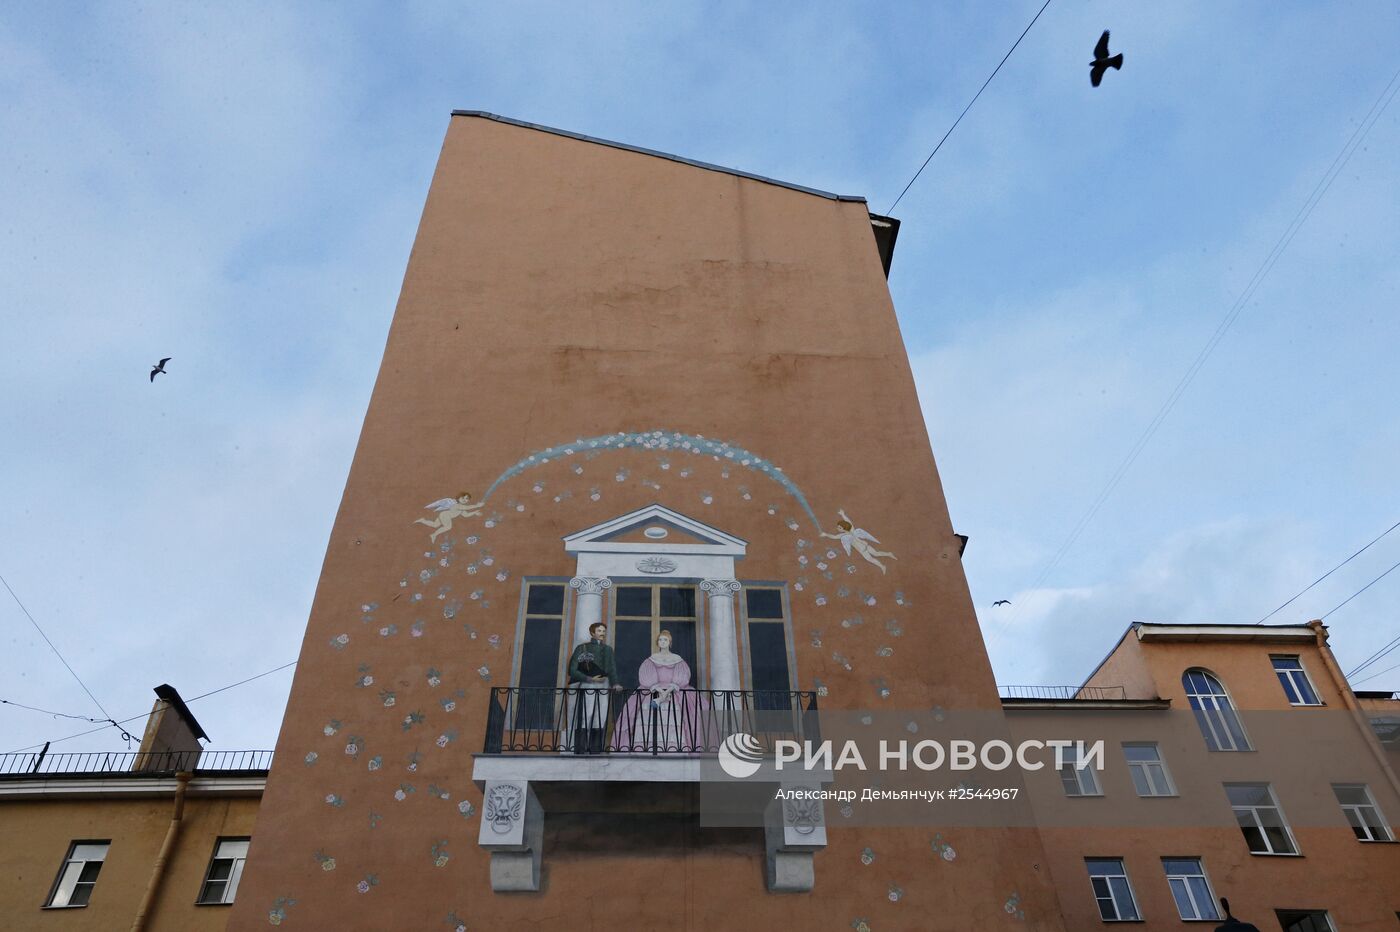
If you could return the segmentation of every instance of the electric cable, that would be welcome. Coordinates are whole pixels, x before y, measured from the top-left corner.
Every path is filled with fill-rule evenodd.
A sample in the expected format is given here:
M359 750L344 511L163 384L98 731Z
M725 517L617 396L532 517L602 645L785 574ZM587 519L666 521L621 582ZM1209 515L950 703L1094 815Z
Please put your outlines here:
M239 681L210 691L184 701L188 704L275 673L294 665L299 661L295 660ZM47 742L41 742L5 753L20 753L42 747L45 743L54 744L95 733L106 729L104 727L85 731ZM119 725L131 722L145 717L150 713L140 713L114 723Z
M889 216L894 209L951 134L996 75L1052 0L1045 0L1045 2L1002 59L934 148L924 162L886 212Z
M1324 580L1338 569L1342 567L1400 526L1400 522L1396 522L1388 529L1318 578L1274 610L1263 617L1255 625L1261 624L1268 619Z

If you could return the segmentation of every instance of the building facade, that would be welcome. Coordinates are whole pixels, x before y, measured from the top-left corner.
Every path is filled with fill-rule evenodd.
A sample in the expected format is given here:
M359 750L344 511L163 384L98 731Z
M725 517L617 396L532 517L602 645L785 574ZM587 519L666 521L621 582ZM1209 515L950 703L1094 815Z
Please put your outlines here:
M1056 697L1004 699L1014 735L1061 733L1104 743L1103 769L1068 766L1029 774L1027 780L1067 927L1086 930L1113 921L1137 921L1152 929L1178 929L1187 921L1220 919L1215 897L1227 896L1236 915L1264 929L1304 932L1394 929L1400 918L1400 851L1393 821L1400 817L1400 784L1363 708L1337 666L1320 621L1303 626L1134 624L1083 685Z
M448 129L324 565L238 904L230 928L484 928L1063 928L1034 826L988 829L958 846L956 865L942 858L931 827L845 827L837 806L773 806L760 825L714 827L703 816L718 744L735 731L802 734L819 710L967 708L1002 714L951 526L885 279L897 225L847 198L478 113L456 113Z
M202 752L199 742L204 733L174 690L163 685L138 750L130 753L37 753L0 755L0 927L9 930L61 930L65 932L219 932L225 928L237 893L256 814L271 761L271 752Z

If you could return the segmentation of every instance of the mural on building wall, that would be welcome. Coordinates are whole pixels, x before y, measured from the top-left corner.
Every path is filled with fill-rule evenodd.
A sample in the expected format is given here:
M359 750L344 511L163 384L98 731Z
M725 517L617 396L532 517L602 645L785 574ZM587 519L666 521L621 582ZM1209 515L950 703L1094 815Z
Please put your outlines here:
M365 819L370 828L391 823L403 807L453 805L463 821L440 822L420 841L436 869L459 870L463 859L449 859L450 843L474 844L476 816L502 832L520 815L522 800L497 794L482 800L459 766L432 771L424 793L409 779L458 738L455 719L484 698L500 669L508 675L518 612L533 566L502 566L503 540L493 550L492 537L507 523L551 511L585 512L594 521L618 490L628 490L631 509L638 491L699 522L717 502L745 509L791 534L786 585L796 643L798 687L826 696L838 686L851 703L887 701L893 693L880 665L895 653L889 639L901 637L910 601L889 577L896 555L839 507L833 531L826 531L801 488L779 466L738 444L673 431L655 430L581 438L528 454L492 480L478 501L466 492L425 505L434 516L412 519L430 530L428 541L379 588L346 608L347 630L334 633L327 644L357 689L341 694L347 707L311 736L301 753L324 781L319 794L339 818ZM625 700L648 712L701 703L705 682L695 683L696 671L673 650L672 632L662 631L635 674L642 691ZM354 865L339 872L316 839L307 839L307 852L323 864L323 882L341 885L341 895L367 894L385 873L356 851ZM410 678L376 684L377 647L400 637L419 639L415 654L423 663ZM617 734L617 740L671 746L666 716L623 715L620 722L662 722L657 734ZM666 555L638 558L636 572L662 580L678 566ZM938 835L930 846L939 861L953 862L953 848ZM269 922L290 919L286 897L269 912ZM863 865L874 864L875 852L861 842L854 849ZM889 903L899 903L905 892L887 878ZM821 812L803 814L815 827ZM449 925L466 925L453 913ZM647 539L661 541L654 527Z
M471 495L465 491L460 493L454 498L443 498L424 506L425 509L436 512L436 516L431 520L421 517L416 519L415 523L422 524L434 529L430 535L430 542L435 543L440 535L451 531L455 519L479 516L484 505L480 503L475 504L471 503Z
M840 533L834 534L823 531L819 533L821 537L837 540L841 543L846 555L850 556L853 549L865 560L879 568L882 574L887 573L887 568L878 558L898 559L893 553L876 549L870 545L880 543L880 541L863 528L854 527L853 523L842 509L837 511L841 520L836 523Z

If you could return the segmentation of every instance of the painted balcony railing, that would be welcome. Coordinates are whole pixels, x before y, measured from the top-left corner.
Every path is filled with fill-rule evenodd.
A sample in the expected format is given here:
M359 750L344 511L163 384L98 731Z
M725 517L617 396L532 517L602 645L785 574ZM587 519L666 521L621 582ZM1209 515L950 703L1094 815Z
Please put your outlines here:
M11 753L0 755L0 779L48 775L74 776L124 774L155 775L189 771L201 773L265 773L270 769L273 753L269 750L243 751L207 751L149 752Z
M738 691L681 689L666 695L654 695L646 688L627 691L586 688L494 687L490 694L484 753L541 752L588 754L623 753L661 755L715 754L727 736L745 732L766 743L779 739L820 741L816 692L806 691Z

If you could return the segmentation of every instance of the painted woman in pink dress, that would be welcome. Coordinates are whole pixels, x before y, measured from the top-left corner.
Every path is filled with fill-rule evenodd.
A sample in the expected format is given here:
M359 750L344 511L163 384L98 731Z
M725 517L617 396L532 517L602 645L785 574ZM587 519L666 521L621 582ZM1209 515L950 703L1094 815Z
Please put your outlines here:
M672 635L664 629L657 636L656 651L641 663L638 670L639 689L627 700L619 717L614 738L616 750L649 753L653 751L680 751L694 742L686 740L686 733L694 730L698 696L690 687L691 669L684 659L671 651Z

